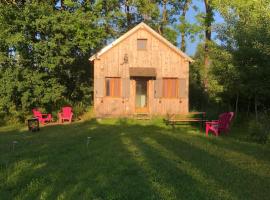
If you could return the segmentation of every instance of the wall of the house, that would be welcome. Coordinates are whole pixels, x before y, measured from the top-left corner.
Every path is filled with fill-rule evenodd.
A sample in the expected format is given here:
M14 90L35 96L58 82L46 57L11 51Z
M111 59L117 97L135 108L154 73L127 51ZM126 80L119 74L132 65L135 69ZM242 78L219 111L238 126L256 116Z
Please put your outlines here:
M99 88L105 88L105 82L96 80L104 80L105 77L120 77L124 79L129 78L129 67L147 67L156 68L157 78L182 78L186 79L186 96L183 98L172 99L158 98L154 98L154 80L149 81L149 113L153 115L164 115L168 113L188 113L188 94L189 62L161 41L146 30L142 28L124 40L113 47L94 61L94 78L96 83L94 86L94 105L96 116L113 115L117 116L122 115L130 115L135 113L135 80L130 80L130 93L129 98L114 98L97 95ZM137 50L137 39L147 39L147 50ZM128 63L124 63L124 59L125 53L128 57Z

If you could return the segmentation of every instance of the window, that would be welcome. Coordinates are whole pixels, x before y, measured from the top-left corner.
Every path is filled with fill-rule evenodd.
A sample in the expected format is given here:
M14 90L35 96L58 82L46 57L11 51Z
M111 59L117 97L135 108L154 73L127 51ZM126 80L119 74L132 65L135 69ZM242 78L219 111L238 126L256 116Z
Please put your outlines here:
M178 83L178 79L176 78L164 78L163 81L163 97L166 98L177 98L178 96L178 90L179 92Z
M120 83L121 79L119 78L107 78L105 79L106 83L106 96L113 97L120 97L121 93L120 90L121 92L121 87Z
M140 50L146 50L147 46L147 39L137 39L137 49Z

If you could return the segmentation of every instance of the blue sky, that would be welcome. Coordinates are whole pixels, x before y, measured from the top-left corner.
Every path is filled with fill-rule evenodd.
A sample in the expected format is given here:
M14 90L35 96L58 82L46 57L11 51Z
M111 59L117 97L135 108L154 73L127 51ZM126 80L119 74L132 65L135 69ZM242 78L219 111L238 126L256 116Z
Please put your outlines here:
M194 55L196 51L197 45L201 42L198 36L195 42L192 42L189 40L186 41L187 47L187 54L192 56ZM196 12L192 9L194 8L190 8L188 12L187 13L186 19L190 22L192 23L196 23L196 18L195 20ZM199 10L200 11L204 12L205 9L204 6L203 0L195 0L193 4L197 6ZM216 12L215 13L214 17L215 19L215 23L222 23L224 21L220 14ZM214 32L212 37L214 40L216 35Z

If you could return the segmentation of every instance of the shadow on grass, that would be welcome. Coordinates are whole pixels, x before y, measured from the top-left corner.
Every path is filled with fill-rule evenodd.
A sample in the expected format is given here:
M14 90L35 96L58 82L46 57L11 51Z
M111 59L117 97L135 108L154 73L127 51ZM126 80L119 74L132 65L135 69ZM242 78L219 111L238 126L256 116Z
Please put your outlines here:
M205 139L202 135L191 133L189 127L172 130L162 124L147 122L140 122L124 119L118 120L101 120L100 122L93 120L69 125L44 127L39 133L15 130L6 132L0 132L1 167L0 176L0 196L6 199L34 199L38 198L51 199L179 199L267 199L270 194L267 189L270 184L268 171L264 173L265 177L258 176L256 169L261 166L259 162L257 167L249 167L246 157L241 154L234 155L231 161L228 154L221 154L229 149L235 150L248 149L250 145L220 138ZM14 151L8 147L13 140L19 141ZM256 163L257 154L265 153L263 149L251 153ZM238 159L239 163L234 163L234 159ZM243 165L248 165L244 169Z
M262 172L263 176L258 172L259 166L255 159L252 161L258 165L255 168L251 165L254 163L249 163L244 156L240 155L237 157L223 154L224 150L219 147L216 148L213 146L194 139L179 137L171 137L167 134L161 133L160 135L150 136L147 139L152 141L152 145L149 145L157 152L163 152L163 157L167 155L172 160L180 160L186 167L186 171L203 185L204 182L206 187L207 186L206 190L212 191L213 199L221 199L226 197L229 199L266 199L267 188L270 182L269 177L270 173L269 166L261 166L266 170ZM141 147L145 146L145 142L141 143ZM148 158L151 159L152 155L149 155ZM151 152L149 150L145 152ZM218 196L219 194L223 196ZM258 183L260 184L253 184Z

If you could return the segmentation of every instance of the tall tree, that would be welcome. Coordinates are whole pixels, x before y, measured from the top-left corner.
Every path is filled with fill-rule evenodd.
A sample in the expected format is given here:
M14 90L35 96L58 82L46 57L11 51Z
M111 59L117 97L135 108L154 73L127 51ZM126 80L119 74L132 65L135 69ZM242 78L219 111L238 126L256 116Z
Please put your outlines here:
M181 45L181 50L185 52L186 50L186 36L187 28L186 15L190 5L192 1L193 0L184 0L181 7L182 7L181 10L182 12L180 18L180 24L181 22L180 29Z
M225 22L219 26L218 35L223 51L218 51L214 57L213 54L216 50L211 48L211 57L210 76L214 77L217 81L224 89L222 99L225 100L235 102L235 110L250 110L250 101L253 101L253 109L258 119L258 112L270 106L268 100L270 96L269 82L270 76L269 64L270 48L270 23L269 25L270 17L270 1L256 1L250 0L246 1L242 0L225 0L222 2L213 1L214 6L222 15ZM224 54L225 51L228 56L226 60L224 60L217 65L216 62L217 58ZM225 72L220 69L228 69L230 67L231 75L225 76ZM213 68L220 73L212 73Z
M204 22L205 32L204 52L204 75L205 73L204 84L205 88L207 91L208 83L208 77L207 79L208 70L210 63L210 58L209 54L210 49L210 45L212 38L212 24L214 20L213 15L214 17L214 14L212 0L204 0L205 12Z
M129 28L131 25L131 20L130 5L130 1L129 0L125 0L125 9L126 15L127 27Z
M168 13L167 8L167 0L161 0L162 10L162 16L161 23L159 28L159 32L162 36L164 32L164 28L167 24L167 11Z
M160 11L158 12L160 13L158 21L159 26L156 26L157 31L171 42L176 45L177 45L177 32L174 26L176 21L176 16L178 9L179 3L178 3L174 0L157 0L156 2L158 7Z

